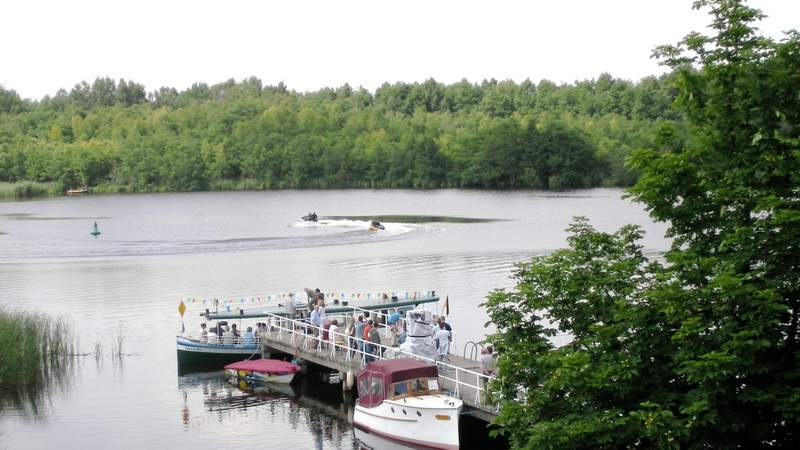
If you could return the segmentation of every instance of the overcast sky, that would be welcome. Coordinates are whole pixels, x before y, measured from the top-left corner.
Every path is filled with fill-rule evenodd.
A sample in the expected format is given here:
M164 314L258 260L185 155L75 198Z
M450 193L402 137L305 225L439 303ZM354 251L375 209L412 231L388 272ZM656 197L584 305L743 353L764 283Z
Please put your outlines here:
M164 86L183 89L198 81L211 84L256 75L266 84L285 83L291 90L306 91L347 83L373 90L384 82L435 80L449 84L464 78L475 83L487 78L563 82L594 78L603 72L631 80L664 72L650 57L653 46L675 42L692 30L703 31L709 16L691 9L692 0L535 0L521 1L413 0L393 1L303 0L261 1L153 0L120 1L108 0L10 0L0 4L0 83L27 98L39 98L100 75L142 82L148 91ZM783 30L800 27L800 0L754 0L749 3L770 16L758 26L767 35L777 39Z

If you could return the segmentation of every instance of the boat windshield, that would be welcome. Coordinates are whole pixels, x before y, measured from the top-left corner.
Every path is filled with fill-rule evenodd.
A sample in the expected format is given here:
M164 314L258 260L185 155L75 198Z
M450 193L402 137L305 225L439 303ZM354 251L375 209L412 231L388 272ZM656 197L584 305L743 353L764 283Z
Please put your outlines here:
M440 393L440 390L438 380L434 378L418 378L392 384L392 390L393 398L397 399L412 396L416 396L434 394Z

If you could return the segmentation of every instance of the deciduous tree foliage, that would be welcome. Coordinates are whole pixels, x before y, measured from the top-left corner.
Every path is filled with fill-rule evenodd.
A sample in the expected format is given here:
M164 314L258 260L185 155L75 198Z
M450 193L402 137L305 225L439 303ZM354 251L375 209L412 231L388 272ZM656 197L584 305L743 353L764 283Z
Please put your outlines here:
M762 14L737 0L698 1L694 6L711 10L713 36L690 34L679 45L660 47L656 55L677 71L678 103L688 119L688 140L677 139L669 126L658 131L654 148L634 153L632 164L642 175L630 194L645 205L655 219L667 222L673 242L664 267L645 260L636 244L637 233L627 227L614 234L599 233L580 220L571 229L570 247L522 266L517 274L519 283L515 292L494 292L486 304L499 332L492 338L503 353L496 393L503 400L498 422L516 447L589 447L798 448L800 444L800 375L797 338L800 303L800 107L796 91L800 83L800 35L793 31L778 43L757 35L752 25ZM574 334L574 342L555 350L544 337L556 330Z
M16 92L0 87L0 181L58 181L67 189L79 183L99 190L157 191L162 190L320 188L438 188L443 187L564 189L602 185L630 185L638 176L623 163L633 149L650 145L654 131L662 120L681 130L681 116L668 107L674 95L670 77L648 78L636 84L603 74L597 79L559 86L545 80L539 83L487 80L477 85L464 80L449 86L436 82L384 84L373 93L347 85L302 94L287 90L285 86L265 86L256 77L209 86L200 82L181 92L167 86L147 94L138 82L100 78L35 102L20 99Z

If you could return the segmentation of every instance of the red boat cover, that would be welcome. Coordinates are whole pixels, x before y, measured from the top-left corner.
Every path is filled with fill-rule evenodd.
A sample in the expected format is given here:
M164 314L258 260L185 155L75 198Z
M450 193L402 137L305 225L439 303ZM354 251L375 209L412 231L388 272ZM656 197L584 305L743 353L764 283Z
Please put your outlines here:
M226 369L243 370L247 370L255 372L274 374L285 374L296 373L302 369L299 365L279 360L269 359L259 359L257 360L246 360L229 364L223 367Z
M368 372L377 373L381 374L386 385L396 382L410 379L427 377L438 378L438 372L435 366L431 364L410 358L399 358L397 359L382 360L369 363L357 376L360 377Z

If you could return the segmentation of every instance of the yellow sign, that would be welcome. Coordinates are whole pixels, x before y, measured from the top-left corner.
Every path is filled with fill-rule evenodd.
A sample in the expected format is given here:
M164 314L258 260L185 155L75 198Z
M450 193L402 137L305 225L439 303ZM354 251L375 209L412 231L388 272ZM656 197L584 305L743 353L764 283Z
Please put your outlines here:
M179 305L178 310L178 311L182 318L186 310L186 307L183 301L181 301Z

